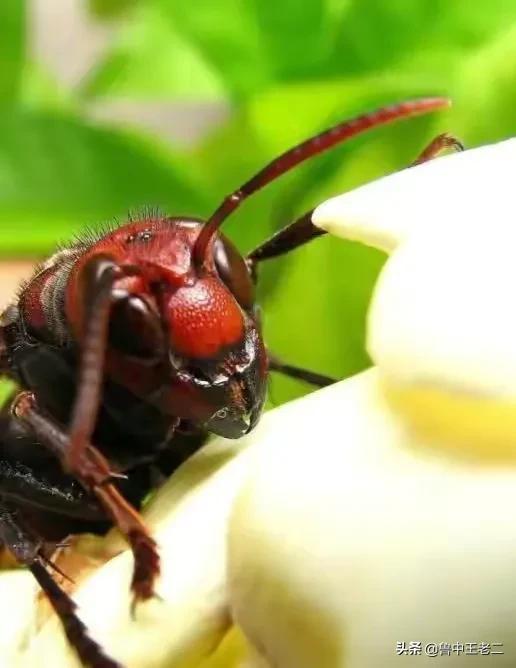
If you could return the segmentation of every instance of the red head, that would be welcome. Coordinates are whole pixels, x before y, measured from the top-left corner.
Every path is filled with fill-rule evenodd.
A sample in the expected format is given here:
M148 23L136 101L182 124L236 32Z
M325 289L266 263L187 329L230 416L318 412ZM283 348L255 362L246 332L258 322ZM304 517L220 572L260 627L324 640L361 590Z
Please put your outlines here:
M75 338L81 340L81 324L86 316L78 310L84 285L83 269L94 256L106 255L125 271L113 283L108 348L106 363L108 375L145 400L157 405L163 412L195 423L223 436L236 437L250 431L259 417L265 396L267 368L266 356L255 313L253 284L243 258L226 238L218 237L208 260L200 267L194 262L192 251L202 225L198 220L156 218L129 223L98 240L76 263L67 284L65 310Z

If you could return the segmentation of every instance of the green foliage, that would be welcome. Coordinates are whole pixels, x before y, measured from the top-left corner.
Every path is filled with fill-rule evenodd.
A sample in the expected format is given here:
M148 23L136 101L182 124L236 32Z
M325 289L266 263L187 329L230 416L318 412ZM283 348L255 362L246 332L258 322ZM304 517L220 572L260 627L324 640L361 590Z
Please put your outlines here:
M516 6L513 0L492 0L488 5L462 0L287 0L201 0L194 2L171 0L94 0L95 7L109 9L114 4L137 7L106 60L93 74L85 90L88 95L153 94L158 97L179 85L178 94L196 99L213 99L215 93L241 99L275 85L404 70L411 67L416 57L419 70L423 65L446 75L477 49L502 35L516 19ZM157 75L164 86L149 90L149 84ZM185 72L191 73L189 88L185 79ZM115 63L124 70L116 77Z
M0 28L1 32L0 47L0 103L7 103L17 96L22 75L25 51L26 34L25 27L25 3L19 0L3 0L0 4Z
M111 20L123 16L129 11L133 9L141 0L88 0L90 11L99 18Z
M515 133L516 5L513 0L491 0L489 4L457 0L216 0L90 0L91 19L119 26L110 48L77 88L62 88L42 64L26 59L25 3L20 0L3 0L0 15L0 254L38 254L48 251L55 242L85 225L103 221L145 204L161 206L170 213L208 214L222 198L277 153L337 120L386 102L414 95L444 93L454 98L453 111L378 130L315 160L277 182L248 202L227 224L226 231L244 251L326 197L407 165L434 134L449 129L471 145L504 137ZM364 347L365 311L382 259L381 253L328 237L262 268L260 290L267 340L272 349L294 362L341 377L368 365ZM91 121L87 113L90 104L118 99L143 101L184 100L232 104L230 119L192 150L172 149L161 139ZM271 400L278 402L307 390L299 384L274 378Z
M108 54L103 62L85 81L81 89L82 96L88 98L110 96L129 96L135 99L153 99L188 98L210 100L223 100L226 90L225 83L214 66L196 46L172 22L166 20L162 8L153 6L140 9L123 32L122 37Z
M0 191L0 245L3 253L45 251L56 239L65 238L86 224L113 218L129 209L138 209L150 204L180 211L193 207L200 209L203 200L198 190L191 185L174 160L148 142L118 131L92 126L71 116L62 116L16 110L0 111Z

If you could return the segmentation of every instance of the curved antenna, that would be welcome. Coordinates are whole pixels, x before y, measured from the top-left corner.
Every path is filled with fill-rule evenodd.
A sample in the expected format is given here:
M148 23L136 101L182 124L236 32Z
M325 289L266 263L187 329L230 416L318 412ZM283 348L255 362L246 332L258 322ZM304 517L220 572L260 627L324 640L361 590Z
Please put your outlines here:
M383 107L371 112L340 123L320 133L285 152L268 164L237 190L225 198L201 229L194 246L193 254L195 262L200 266L205 263L209 246L216 232L224 221L235 211L244 200L268 184L308 159L333 147L369 129L409 116L426 113L450 106L451 102L447 97L427 97L406 101Z

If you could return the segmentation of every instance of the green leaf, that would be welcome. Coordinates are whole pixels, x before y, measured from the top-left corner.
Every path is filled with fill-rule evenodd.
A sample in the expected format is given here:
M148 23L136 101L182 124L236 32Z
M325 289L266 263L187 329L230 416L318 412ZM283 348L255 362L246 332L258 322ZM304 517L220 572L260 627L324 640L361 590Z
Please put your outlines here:
M488 11L482 3L471 4L468 0L394 0L387 2L380 0L257 0L199 0L194 4L177 0L149 0L133 13L131 22L87 88L89 95L150 95L154 97L171 94L193 98L211 99L226 96L246 98L275 84L346 76L410 70L447 78L461 59L490 41L516 21L516 4L511 0L493 0Z
M264 53L262 37L256 18L253 3L246 0L198 0L194 3L181 0L155 0L161 9L164 17L183 38L193 45L223 78L228 90L241 95L249 93L267 84L271 79L270 68Z
M457 77L457 101L453 117L457 125L461 130L464 139L468 145L493 142L516 134L516 119L514 113L516 102L516 89L514 85L514 74L516 70L516 23L497 36L489 43L462 61Z
M25 26L25 0L3 0L0 4L0 24L1 28L0 49L0 102L12 103L17 97L22 76L26 45L25 36L26 31Z
M451 3L447 0L391 0L387 3L380 0L353 0L347 12L343 12L335 39L333 53L325 67L326 74L338 75L385 70L402 65L423 53L431 57L442 50L448 55L452 50L458 55L477 48L516 20L516 4L511 0L493 0L488 9L483 3L472 3L467 0L456 0ZM434 60L435 66L444 73L455 63L445 56Z
M25 63L24 72L19 97L19 103L21 107L30 108L49 111L54 109L58 114L64 110L73 110L76 105L72 92L63 85L38 61L30 60Z
M254 8L256 23L260 31L262 57L267 61L269 70L274 81L286 81L312 77L320 71L330 53L332 24L336 17L325 0L306 0L302 2L295 0L282 0L278 2L264 2L260 0L253 0L251 4Z
M86 224L91 225L116 216L125 216L129 210L149 206L161 206L171 213L196 214L203 206L202 197L177 160L151 143L132 135L88 124L72 117L30 112L0 110L0 250L2 254L45 252L59 239L68 237Z
M212 64L197 47L168 21L164 20L163 13L159 7L145 6L135 13L122 31L122 35L117 44L85 81L80 91L86 97L112 96L163 100L169 98L216 100L224 97L225 86L218 73Z
M102 20L111 20L124 15L134 9L143 0L88 0L88 7L90 12L96 17Z

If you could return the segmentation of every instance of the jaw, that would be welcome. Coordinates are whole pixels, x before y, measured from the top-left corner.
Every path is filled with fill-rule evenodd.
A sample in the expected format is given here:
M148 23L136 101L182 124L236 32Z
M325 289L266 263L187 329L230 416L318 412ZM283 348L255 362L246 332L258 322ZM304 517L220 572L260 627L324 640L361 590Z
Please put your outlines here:
M246 367L230 377L224 389L224 396L220 398L219 407L205 424L205 428L212 433L227 438L234 439L239 438L247 434L255 427L261 416L266 396L268 375L265 350L263 346L257 349L257 354Z
M196 385L200 395L211 408L210 414L204 418L198 417L198 424L211 433L230 439L237 439L249 433L257 423L261 415L266 395L268 374L268 363L266 351L257 325L250 317L247 322L243 341L236 347L226 353L224 357L215 362L196 363L196 367L200 370L200 376L192 376L192 382Z
M142 400L154 406L164 415L185 420L206 431L231 439L239 438L252 430L260 418L266 394L268 371L267 355L257 325L249 318L243 341L220 360L187 360L177 357L170 350L167 357L152 365L147 365L136 359L110 350L106 360L107 373L113 381L123 386Z

